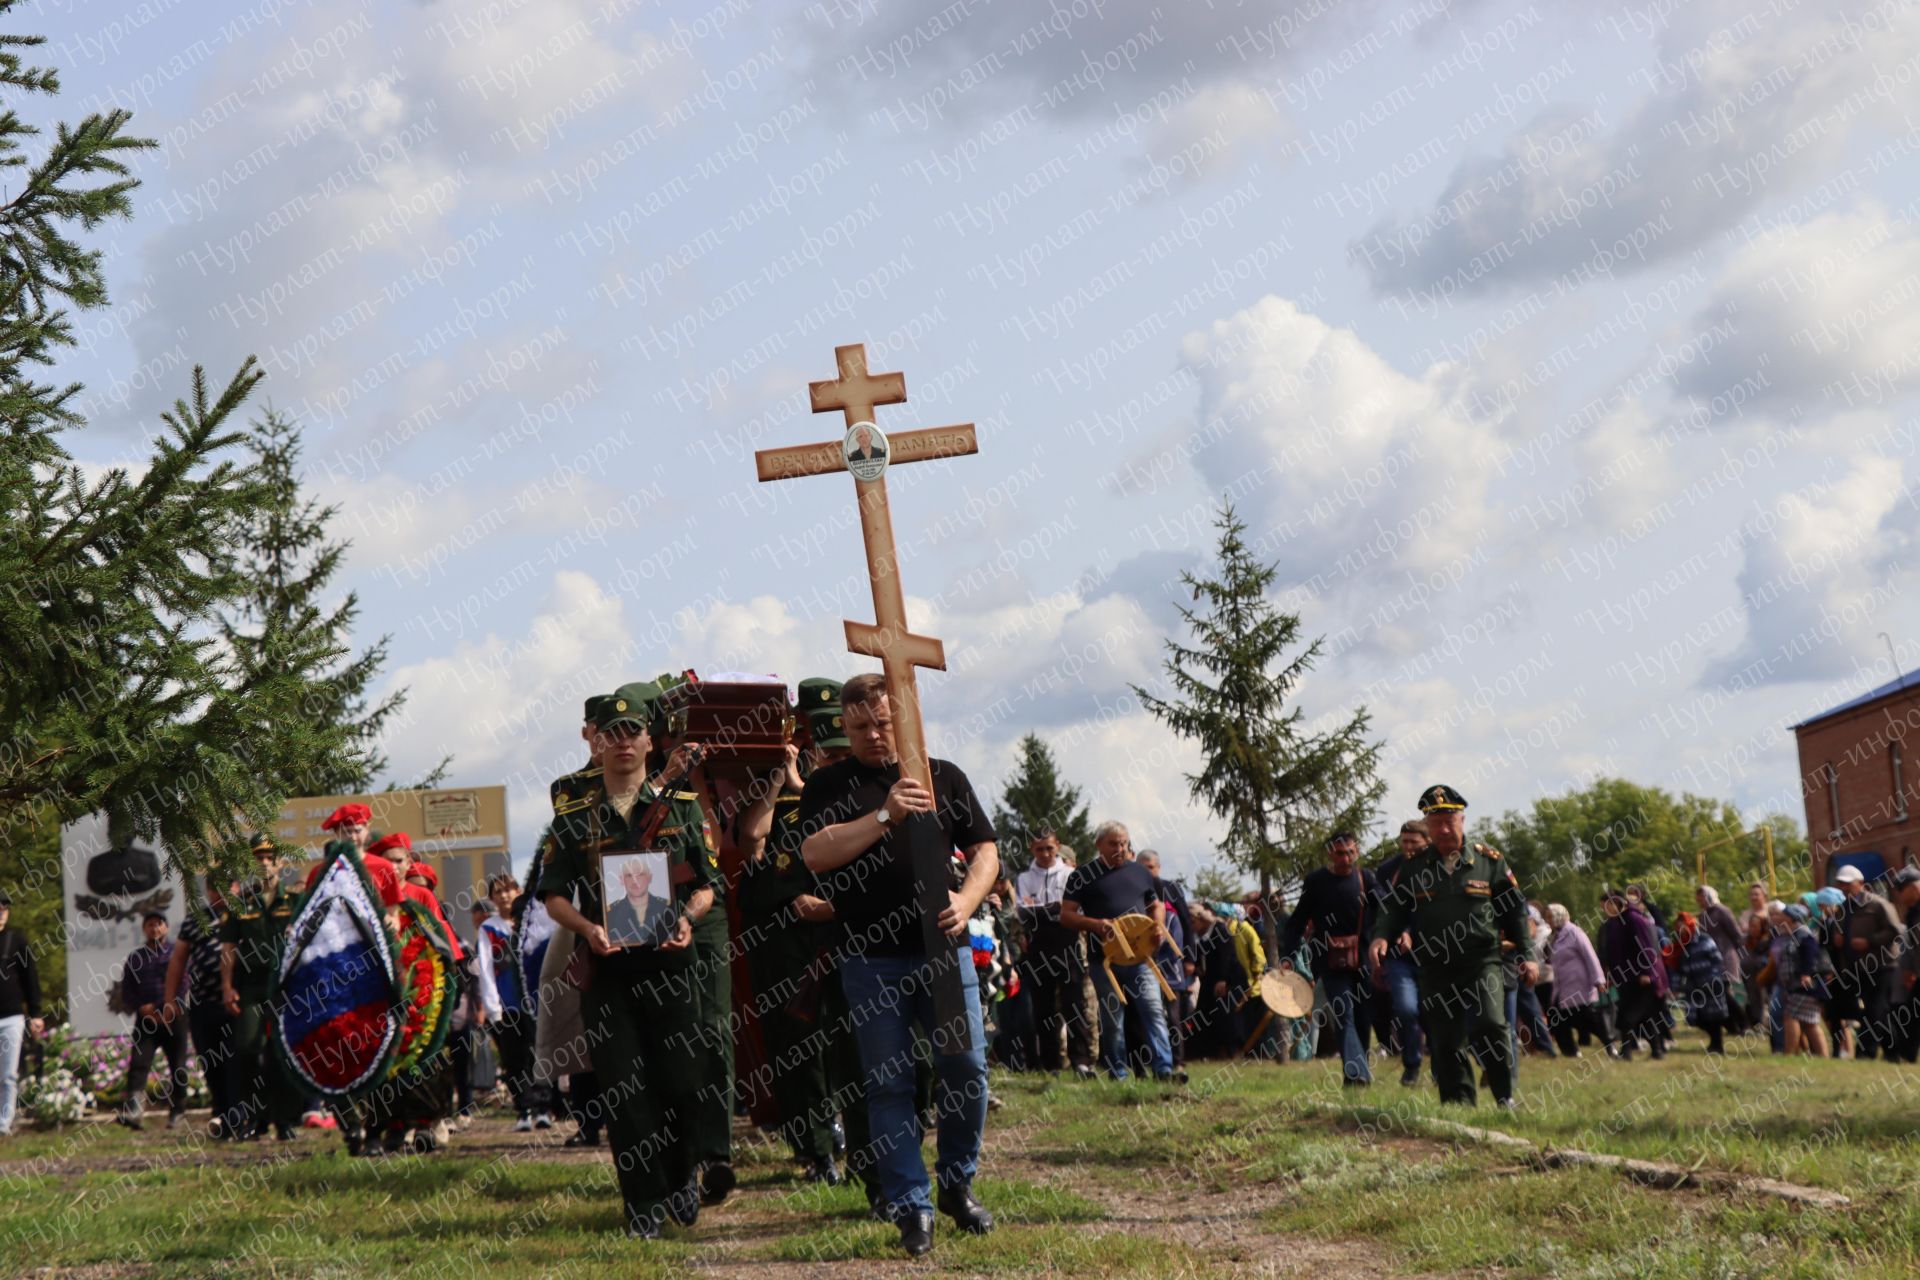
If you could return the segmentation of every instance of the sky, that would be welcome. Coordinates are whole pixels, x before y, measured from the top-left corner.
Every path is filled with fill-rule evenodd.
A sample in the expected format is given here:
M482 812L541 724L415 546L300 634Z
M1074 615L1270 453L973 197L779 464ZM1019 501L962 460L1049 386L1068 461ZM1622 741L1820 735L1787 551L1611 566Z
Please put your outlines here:
M1213 861L1220 828L1187 794L1198 753L1146 714L1133 687L1161 690L1186 572L1212 561L1215 507L1229 497L1321 658L1295 695L1315 725L1370 710L1389 791L1374 835L1398 825L1425 784L1448 781L1487 815L1612 774L1803 816L1791 724L1920 664L1912 550L1920 244L1912 220L1920 110L1920 20L1911 4L1796 1L1586 4L1013 0L375 3L53 0L22 14L64 90L35 120L122 108L158 147L139 160L135 220L101 229L114 305L83 317L63 375L85 381L88 425L65 442L90 467L136 462L196 363L223 380L251 353L268 375L253 402L299 419L311 491L337 506L364 638L392 637L385 682L410 694L384 745L401 780L452 754L452 784L504 783L521 860L547 817L546 781L578 764L581 698L662 671L853 675L841 622L873 617L850 478L754 482L754 449L839 439L840 414L809 414L806 383L833 376L835 346L864 342L870 370L903 372L909 401L877 410L883 431L976 423L979 454L888 470L911 626L945 641L948 671L921 673L930 747L996 797L1024 732L1046 738L1099 819L1118 818L1181 875Z

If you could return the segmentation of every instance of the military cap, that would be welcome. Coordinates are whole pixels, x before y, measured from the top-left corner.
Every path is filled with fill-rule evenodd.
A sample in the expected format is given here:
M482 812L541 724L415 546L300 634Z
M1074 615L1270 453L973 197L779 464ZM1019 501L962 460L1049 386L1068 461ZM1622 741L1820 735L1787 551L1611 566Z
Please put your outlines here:
M1464 810L1467 806L1466 800L1453 788L1444 784L1435 784L1424 791L1419 798L1417 807L1424 813Z
M604 731L622 724L629 724L638 729L644 730L652 716L654 705L660 694L658 686L652 682L640 681L623 685L611 695L606 695L598 706L594 721L596 728Z
M250 852L254 854L279 852L277 846L265 832L251 834L248 838L248 847Z
M840 696L843 683L828 678L813 677L801 680L798 686L799 711L806 719L814 745L823 747L850 746L844 726Z
M597 694L587 697L584 702L583 722L590 723L596 723L600 706L609 695Z

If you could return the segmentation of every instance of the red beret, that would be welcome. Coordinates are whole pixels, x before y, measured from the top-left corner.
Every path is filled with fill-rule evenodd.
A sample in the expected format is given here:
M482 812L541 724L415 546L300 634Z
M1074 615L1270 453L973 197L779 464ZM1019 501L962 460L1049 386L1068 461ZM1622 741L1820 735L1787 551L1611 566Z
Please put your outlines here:
M383 854L388 850L398 848L411 852L411 840L406 832L394 832L384 837L369 847L365 852L369 854Z
M367 823L371 821L371 811L367 805L359 803L349 803L338 807L321 825L323 830L333 830L343 825Z
M418 880L424 883L428 888L437 890L438 884L437 874L432 867L423 861L416 860L410 864L407 876L408 880Z

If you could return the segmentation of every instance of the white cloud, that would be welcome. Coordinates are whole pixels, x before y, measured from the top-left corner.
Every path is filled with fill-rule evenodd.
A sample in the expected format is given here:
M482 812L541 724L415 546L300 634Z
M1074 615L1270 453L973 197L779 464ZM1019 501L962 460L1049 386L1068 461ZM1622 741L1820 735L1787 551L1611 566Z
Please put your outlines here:
M1643 77L1651 89L1632 105L1617 128L1603 133L1599 115L1561 107L1544 111L1511 136L1499 156L1463 162L1426 214L1379 223L1350 248L1381 293L1470 297L1554 278L1631 274L1699 247L1770 198L1777 198L1839 164L1856 132L1920 103L1920 77L1902 82L1884 69L1920 53L1920 22L1910 8L1876 0L1808 6L1762 20L1743 0L1707 0L1678 8Z
M1901 458L1867 456L1853 459L1836 479L1781 496L1749 523L1738 583L1746 625L1744 639L1732 654L1708 666L1701 683L1743 688L1775 682L1835 678L1878 663L1875 632L1886 626L1885 617L1913 581L1914 499L1903 477Z
M1439 363L1415 378L1398 372L1350 330L1335 328L1285 298L1269 297L1182 340L1181 359L1201 387L1200 433L1208 442L1195 459L1211 491L1230 494L1248 516L1261 558L1282 565L1282 586L1323 575L1329 585L1392 568L1438 570L1471 554L1488 529L1488 459L1497 440L1493 425L1471 419L1457 399L1457 370Z
M1719 410L1717 417L1754 409L1793 415L1844 412L1863 405L1877 407L1911 391L1920 378L1920 277L1920 232L1873 199L1853 211L1824 213L1803 224L1780 227L1753 237L1726 265L1707 304L1694 322L1697 332L1719 327L1731 331L1711 360L1681 365L1674 373L1675 389Z

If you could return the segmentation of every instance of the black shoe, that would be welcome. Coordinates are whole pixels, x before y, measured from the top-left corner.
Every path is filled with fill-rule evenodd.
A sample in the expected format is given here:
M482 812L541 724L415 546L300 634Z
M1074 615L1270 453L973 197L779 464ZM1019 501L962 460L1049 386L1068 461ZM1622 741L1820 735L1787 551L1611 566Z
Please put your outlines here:
M837 1158L844 1158L847 1148L847 1140L845 1128L841 1120L836 1117L831 1125L831 1148L833 1156Z
M954 1187L941 1189L937 1201L938 1209L949 1216L960 1230L977 1235L987 1234L994 1228L994 1219L987 1209L972 1195L970 1183Z
M697 1222L701 1200L695 1181L690 1181L685 1187L668 1198L666 1204L667 1212L677 1224L684 1228L690 1228Z
M1405 1067L1400 1078L1400 1084L1404 1087L1415 1087L1419 1084L1420 1076L1420 1067Z
M599 1133L582 1128L571 1135L563 1142L563 1147L570 1148L599 1147L600 1143Z
M144 1128L143 1120L140 1116L121 1112L114 1117L116 1123L130 1129L138 1131Z
M1371 1087L1371 1080L1355 1078L1343 1078L1343 1087L1355 1089Z
M809 1162L803 1179L809 1183L823 1183L829 1186L839 1186L844 1179L831 1158Z
M934 1215L931 1211L919 1210L904 1215L899 1221L900 1245L910 1257L923 1257L931 1251L933 1243Z
M627 1239L658 1240L661 1235L661 1226L658 1213L643 1215L629 1215L626 1233Z
M724 1202L737 1184L737 1178L730 1164L722 1161L706 1165L701 1179L700 1202L705 1205L715 1206Z
M281 1142L290 1142L295 1141L297 1136L291 1127L285 1126L278 1126L276 1129L276 1139Z
M1096 1074L1090 1065L1080 1064L1073 1067L1074 1074L1077 1078L1084 1081L1094 1079Z

